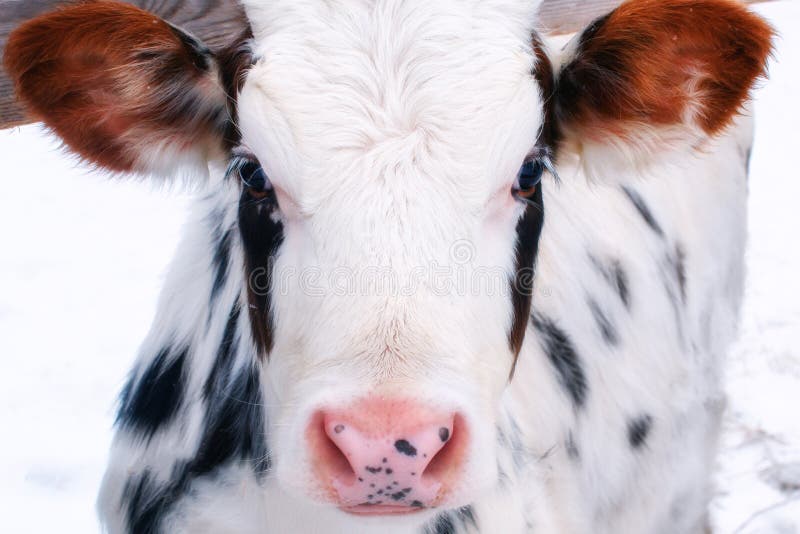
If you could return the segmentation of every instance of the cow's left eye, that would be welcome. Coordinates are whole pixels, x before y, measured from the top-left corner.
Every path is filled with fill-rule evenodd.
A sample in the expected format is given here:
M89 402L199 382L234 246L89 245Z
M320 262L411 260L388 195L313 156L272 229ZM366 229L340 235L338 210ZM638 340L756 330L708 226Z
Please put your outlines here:
M269 179L262 167L257 161L248 159L240 162L236 166L240 178L243 185L251 196L258 199L266 197L271 191L272 187Z
M528 199L534 195L541 180L545 167L544 163L538 159L533 159L525 162L520 169L512 191L515 196Z

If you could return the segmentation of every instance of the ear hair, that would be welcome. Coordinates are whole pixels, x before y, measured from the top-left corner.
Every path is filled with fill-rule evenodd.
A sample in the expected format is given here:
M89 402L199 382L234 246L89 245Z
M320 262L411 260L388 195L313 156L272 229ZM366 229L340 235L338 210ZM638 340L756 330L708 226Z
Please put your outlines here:
M555 117L571 150L593 160L608 159L616 165L645 164L651 155L672 149L694 147L724 130L742 109L757 78L763 76L774 30L766 23L735 0L631 0L594 22L567 47L573 51L556 76Z
M107 170L143 172L171 175L183 164L192 164L207 174L207 160L224 154L224 140L231 136L228 100L215 55L196 38L147 12L123 2L79 2L26 22L11 34L5 52L5 66L16 86L17 94L36 118L43 120L79 157Z

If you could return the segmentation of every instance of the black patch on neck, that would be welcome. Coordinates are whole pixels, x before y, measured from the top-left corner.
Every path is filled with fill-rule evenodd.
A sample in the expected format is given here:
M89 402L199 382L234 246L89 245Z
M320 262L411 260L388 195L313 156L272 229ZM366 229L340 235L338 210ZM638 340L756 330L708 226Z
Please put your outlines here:
M272 465L266 441L265 426L266 422L257 364L247 365L240 370L231 383L214 390L209 400L203 433L198 449L192 459L175 465L169 480L159 484L148 470L130 477L123 491L121 505L125 507L129 533L157 534L162 531L161 524L182 498L190 493L192 483L199 478L213 475L221 468L237 461L250 464L257 478L261 481Z
M629 421L627 429L628 441L632 449L639 449L644 445L652 427L653 420L652 416L645 414Z
M174 352L172 347L166 347L160 351L140 378L131 377L122 392L120 406L115 423L122 428L140 433L148 440L160 429L173 418L182 402L185 393L184 368L188 352L188 347Z
M522 217L518 222L516 228L516 253L514 278L511 282L511 291L513 312L512 323L509 333L509 343L514 359L509 377L513 378L518 356L523 343L531 307L531 303L534 287L535 262L538 254L539 242L544 222L544 215L542 189L541 184L532 198L528 200L528 204Z
M126 519L129 533L157 534L159 524L161 520L161 511L159 507L153 505L153 501L158 499L159 488L150 472L146 470L141 475L130 478L126 483L122 495L122 502L127 503L126 512Z
M664 232L656 220L647 204L639 193L635 190L627 186L623 186L622 189L625 194L648 226L660 237L664 238Z
M584 371L579 357L566 333L557 326L553 321L541 314L534 312L531 316L531 320L534 327L540 335L540 342L543 349L558 375L559 381L571 399L576 408L582 407L586 400L588 387Z
M217 353L216 359L204 386L203 394L206 399L210 399L214 394L224 390L227 385L231 375L239 340L238 328L238 323L241 311L239 302L237 301L232 308L229 315Z
M248 304L252 333L261 358L266 358L272 348L273 338L273 323L271 311L272 280L275 257L284 238L283 225L278 219L278 204L273 190L264 198L256 199L245 189L241 194L238 217L238 221L245 257L245 270Z

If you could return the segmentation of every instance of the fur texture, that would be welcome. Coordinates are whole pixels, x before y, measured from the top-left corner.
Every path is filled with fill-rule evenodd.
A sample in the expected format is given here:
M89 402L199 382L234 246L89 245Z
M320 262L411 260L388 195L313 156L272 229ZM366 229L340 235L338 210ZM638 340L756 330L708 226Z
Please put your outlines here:
M719 379L726 348L734 333L742 289L749 118L736 117L769 51L770 29L737 3L720 0L633 0L594 24L556 58L535 32L536 3L523 0L333 0L245 1L252 29L225 54L206 54L194 39L141 11L112 2L89 2L44 16L22 27L11 38L5 61L23 99L80 155L108 169L143 170L170 168L164 149L205 160L213 147L228 147L231 164L211 158L208 188L199 196L163 291L156 317L122 397L118 428L98 505L104 526L110 533L425 532L648 534L703 532L717 430L724 402ZM459 416L470 432L464 468L438 506L411 515L376 518L350 516L337 508L317 475L305 436L313 413L369 396L406 397ZM553 169L535 189L518 196L517 170L532 158ZM258 188L244 181L242 158L270 177ZM663 131L693 143L659 146ZM236 106L222 101L227 90Z

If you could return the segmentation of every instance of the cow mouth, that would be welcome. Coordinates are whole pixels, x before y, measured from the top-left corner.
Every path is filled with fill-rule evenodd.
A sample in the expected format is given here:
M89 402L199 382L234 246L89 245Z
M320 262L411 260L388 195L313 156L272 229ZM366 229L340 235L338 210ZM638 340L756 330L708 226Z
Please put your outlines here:
M397 505L361 504L359 505L341 507L340 509L349 514L363 516L376 516L399 515L404 515L416 513L423 511L426 508L420 507Z

